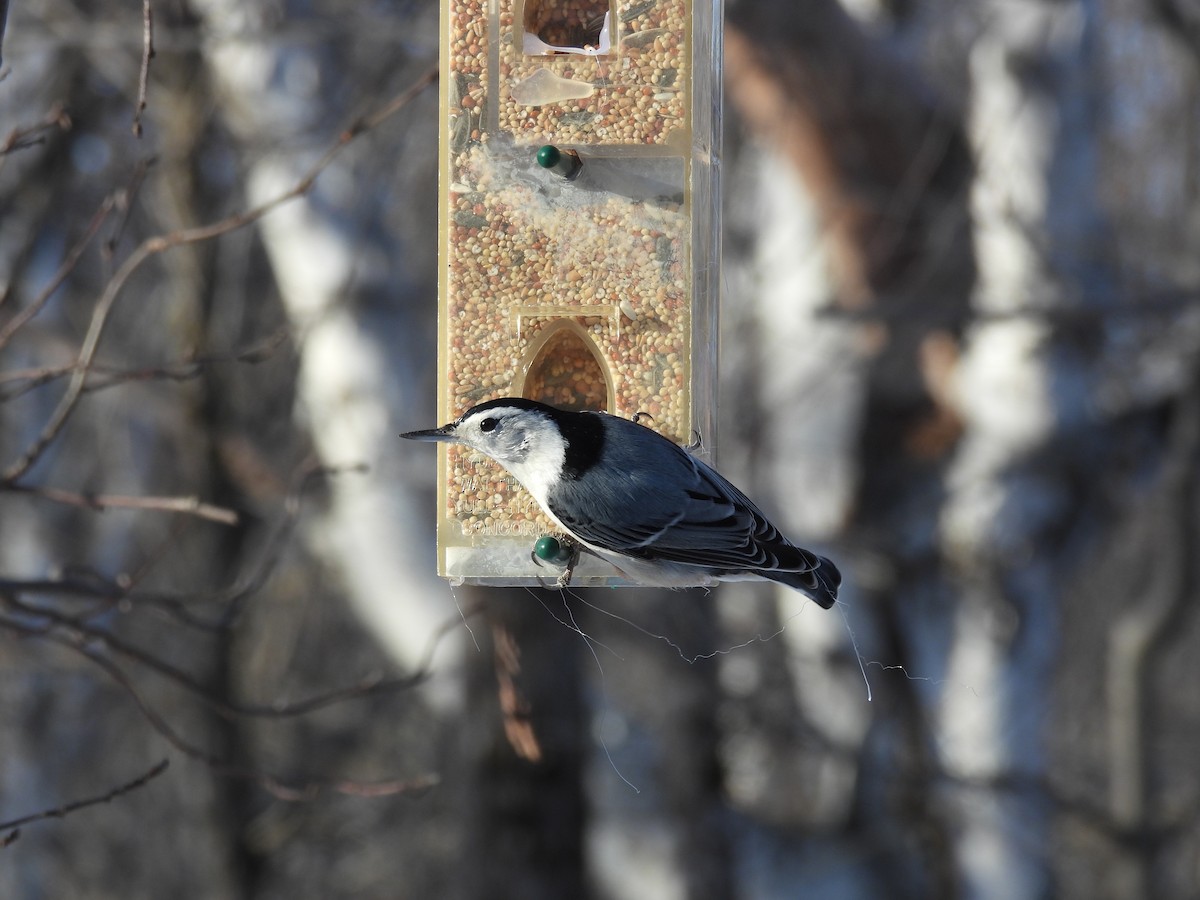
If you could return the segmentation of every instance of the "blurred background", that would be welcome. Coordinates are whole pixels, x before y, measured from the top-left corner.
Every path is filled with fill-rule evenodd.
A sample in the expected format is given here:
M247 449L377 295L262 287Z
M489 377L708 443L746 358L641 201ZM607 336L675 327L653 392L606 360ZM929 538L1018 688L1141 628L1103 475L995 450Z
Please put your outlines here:
M452 589L434 576L434 454L395 436L435 424L437 5L429 1L153 0L149 3L7 2L0 90L0 808L0 896L15 898L740 898L1192 898L1200 894L1200 625L1196 618L1200 410L1200 7L1186 0L728 0L725 39L724 229L719 464L799 542L832 556L845 574L841 604L827 613L789 590L737 584L706 592ZM146 58L146 7L152 12L153 59Z

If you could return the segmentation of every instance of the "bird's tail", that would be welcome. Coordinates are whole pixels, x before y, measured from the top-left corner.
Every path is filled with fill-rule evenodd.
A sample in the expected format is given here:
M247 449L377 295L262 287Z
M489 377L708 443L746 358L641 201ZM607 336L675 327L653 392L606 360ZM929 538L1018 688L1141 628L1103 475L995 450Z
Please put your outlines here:
M824 608L828 609L836 602L838 590L841 582L841 575L838 569L828 558L812 555L817 563L816 567L797 572L774 572L769 576L774 580L799 590L808 596Z

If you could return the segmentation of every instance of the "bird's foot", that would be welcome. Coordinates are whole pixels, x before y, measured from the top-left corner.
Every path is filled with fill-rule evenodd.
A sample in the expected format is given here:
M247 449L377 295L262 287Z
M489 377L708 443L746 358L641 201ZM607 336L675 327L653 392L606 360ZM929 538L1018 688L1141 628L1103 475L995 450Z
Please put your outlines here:
M554 565L565 565L564 569L555 582L555 588L562 589L569 585L576 565L580 556L580 544L566 536L543 535L536 541L531 553L531 560L540 567L545 562Z

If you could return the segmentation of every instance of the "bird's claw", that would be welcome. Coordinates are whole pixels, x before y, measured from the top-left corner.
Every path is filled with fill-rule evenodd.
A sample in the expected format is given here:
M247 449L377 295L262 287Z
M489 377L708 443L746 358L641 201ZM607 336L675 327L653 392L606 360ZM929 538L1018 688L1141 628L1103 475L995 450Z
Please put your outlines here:
M683 449L689 452L693 452L702 448L703 442L701 432L697 429L693 429L690 435L691 439L690 443L683 445ZM643 424L643 419L654 421L654 417L650 414L644 411L640 411L633 414L631 421L636 424Z
M565 551L566 555L564 571L555 579L554 588L561 589L568 587L581 554L580 545L569 537L564 536L560 538L552 538L553 542L558 544L560 551ZM540 567L543 565L543 561L550 562L555 561L539 554L540 540L531 551L530 557L532 561Z
M569 549L569 557L563 571L559 576L556 582L556 587L561 590L569 586L575 568L580 558L581 553L579 543L569 539L564 539L564 543Z

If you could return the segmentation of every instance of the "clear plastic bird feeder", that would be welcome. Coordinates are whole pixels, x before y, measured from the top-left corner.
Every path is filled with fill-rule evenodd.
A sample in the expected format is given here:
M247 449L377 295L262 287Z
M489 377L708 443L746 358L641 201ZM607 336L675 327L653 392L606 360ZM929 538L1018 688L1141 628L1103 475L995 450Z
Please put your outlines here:
M448 422L474 404L500 396L522 396L566 408L603 410L624 417L649 413L647 424L680 443L699 433L710 448L714 437L717 300L719 289L720 0L443 0L441 66L439 417ZM557 529L519 485L493 462L457 445L439 447L439 572L455 581L489 584L535 584L555 575L530 559L535 540ZM619 584L618 573L605 563L585 557L575 571L574 584Z

